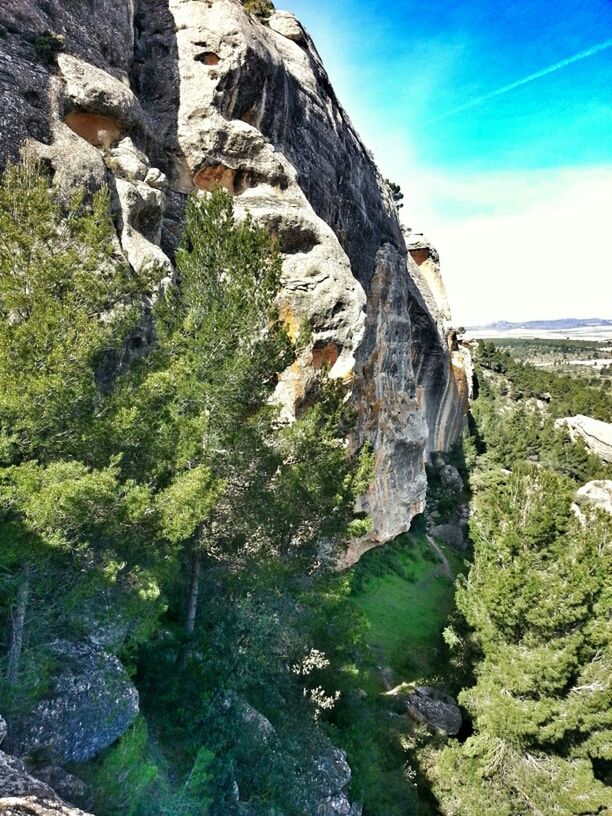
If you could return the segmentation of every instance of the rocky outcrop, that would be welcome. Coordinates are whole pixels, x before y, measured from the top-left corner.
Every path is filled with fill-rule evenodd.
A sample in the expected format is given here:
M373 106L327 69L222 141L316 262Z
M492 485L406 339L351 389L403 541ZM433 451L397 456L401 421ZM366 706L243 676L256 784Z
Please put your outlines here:
M555 427L566 427L572 441L578 438L582 438L591 452L597 455L605 462L612 462L612 423L608 423L582 415L555 420Z
M28 773L23 762L0 751L0 815L5 816L89 816L83 811L69 805L58 797L54 790L45 783Z
M407 697L406 706L408 714L415 721L426 725L435 731L454 736L458 734L462 725L462 718L460 710L453 698L435 688L424 686L417 686L413 692Z
M421 327L419 342L413 350L415 373L420 388L420 397L427 421L429 453L448 451L461 434L473 388L473 367L469 347L459 344L452 326L450 309L441 273L439 254L424 235L408 230L405 234L408 257L408 269L418 293L413 306L414 322ZM418 316L422 310L426 316Z
M361 816L361 806L350 803L348 789L351 778L351 771L344 752L333 746L322 734L318 736L314 760L300 762L300 766L296 770L300 780L299 791L299 802L294 802L297 811L318 816ZM240 731L253 740L253 744L265 748L273 753L276 749L276 731L271 722L245 700L234 693L228 693L222 704L226 715L232 716ZM246 814L253 813L248 805L240 802L240 788L234 782L235 804Z
M58 660L59 668L51 695L37 703L28 714L9 723L8 743L12 752L20 756L31 756L58 764L85 761L96 755L125 732L138 713L138 694L118 659L89 642L73 643L66 641L55 641L49 649Z
M91 190L106 182L111 190L118 240L124 254L135 270L155 264L161 276L172 276L171 262L181 230L186 194L222 185L234 196L238 216L248 213L277 235L284 259L280 311L291 336L300 342L298 360L280 376L277 397L288 420L302 411L321 372L344 382L358 411L353 449L370 440L375 448L375 477L360 509L372 515L373 531L361 549L383 542L408 529L411 519L424 508L426 485L424 463L432 451L447 450L462 430L469 384L466 359L453 337L436 252L422 237L410 236L407 247L389 190L338 101L311 38L291 13L276 11L265 24L245 12L240 0L128 0L99 0L92 7L55 0L4 0L0 12L0 100L3 106L0 159L15 158L23 140L54 169L59 194L68 195L77 184Z
M578 512L582 515L579 508L585 504L591 505L611 515L612 515L612 480L595 480L589 482L577 490L575 496L575 500Z
M88 816L84 812L68 805L59 798L56 793L46 782L31 775L26 768L23 762L0 751L0 814L7 816ZM0 745L8 732L4 719L0 716Z
M444 543L458 550L463 550L467 548L467 543L465 540L462 527L458 524L445 523L432 526L430 531L432 536L438 539Z

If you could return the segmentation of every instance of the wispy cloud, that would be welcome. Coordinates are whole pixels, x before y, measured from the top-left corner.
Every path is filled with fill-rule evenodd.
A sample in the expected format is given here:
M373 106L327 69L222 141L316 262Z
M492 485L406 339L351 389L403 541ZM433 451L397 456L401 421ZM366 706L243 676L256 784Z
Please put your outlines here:
M612 47L612 38L579 52L554 64L530 74L522 78L481 96L471 99L464 103L429 120L428 125L454 116L465 111L479 106L495 98L560 70L570 65L595 55Z
M440 252L443 272L455 321L464 324L500 319L516 320L571 316L581 317L608 316L612 303L612 246L608 238L608 214L612 208L612 166L595 168L570 168L549 170L478 174L467 176L433 176L428 179L430 219L427 226ZM455 212L442 204L443 199L470 204L471 214Z

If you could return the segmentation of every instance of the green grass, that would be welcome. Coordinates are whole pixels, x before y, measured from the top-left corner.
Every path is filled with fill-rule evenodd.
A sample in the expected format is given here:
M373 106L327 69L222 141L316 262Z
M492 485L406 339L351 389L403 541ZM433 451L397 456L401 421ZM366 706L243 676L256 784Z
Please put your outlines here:
M409 719L398 717L391 699L382 695L387 686L420 680L445 687L448 669L442 634L449 615L454 609L454 582L438 574L440 564L423 533L411 532L382 547L366 553L350 574L351 595L347 602L356 606L366 622L365 647L357 671L334 712L333 742L347 751L349 763L353 769L352 796L364 804L364 816L431 816L438 811L428 792L428 786L421 774L415 752L406 750L400 735L410 733ZM454 575L463 568L463 558L449 548L442 547ZM415 778L406 776L406 767L412 768ZM354 689L365 691L365 695L354 695Z
M454 584L447 578L436 574L439 566L423 534L417 535L405 535L385 548L367 553L359 564L355 584L354 601L364 613L368 626L367 641L372 654L374 667L389 667L396 682L413 682L420 679L432 679L443 670L444 658L442 632L454 607ZM462 565L462 558L446 548L445 552L455 575Z

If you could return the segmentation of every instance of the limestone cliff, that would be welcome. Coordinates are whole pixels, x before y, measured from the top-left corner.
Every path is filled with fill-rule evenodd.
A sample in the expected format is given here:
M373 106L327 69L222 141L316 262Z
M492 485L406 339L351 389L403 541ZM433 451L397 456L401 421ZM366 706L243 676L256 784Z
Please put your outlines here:
M173 254L180 235L186 194L220 184L233 193L238 214L249 213L277 235L285 259L280 310L292 336L307 339L296 363L279 377L278 395L287 418L299 413L321 368L345 382L358 410L354 448L371 439L375 450L375 478L361 509L373 517L373 533L352 554L406 531L412 518L423 509L426 486L424 464L429 452L448 449L462 429L467 397L466 367L454 342L435 250L424 240L405 242L388 188L335 95L312 40L292 14L276 11L265 24L245 12L240 0L93 0L86 4L53 0L3 0L0 12L0 159L16 158L23 142L52 166L58 191L65 196L77 184L92 189L106 182L111 188L118 239L125 256L136 269L154 262L171 276Z

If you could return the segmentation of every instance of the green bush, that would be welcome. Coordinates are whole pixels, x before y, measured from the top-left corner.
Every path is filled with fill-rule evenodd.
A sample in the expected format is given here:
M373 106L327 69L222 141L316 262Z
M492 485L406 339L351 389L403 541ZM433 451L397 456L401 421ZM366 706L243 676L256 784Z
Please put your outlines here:
M54 32L47 31L42 34L37 36L33 42L35 48L40 57L46 62L50 64L54 61L56 54L64 50L65 41L63 36Z
M275 8L271 0L242 0L242 4L247 12L253 15L263 22L267 21Z

